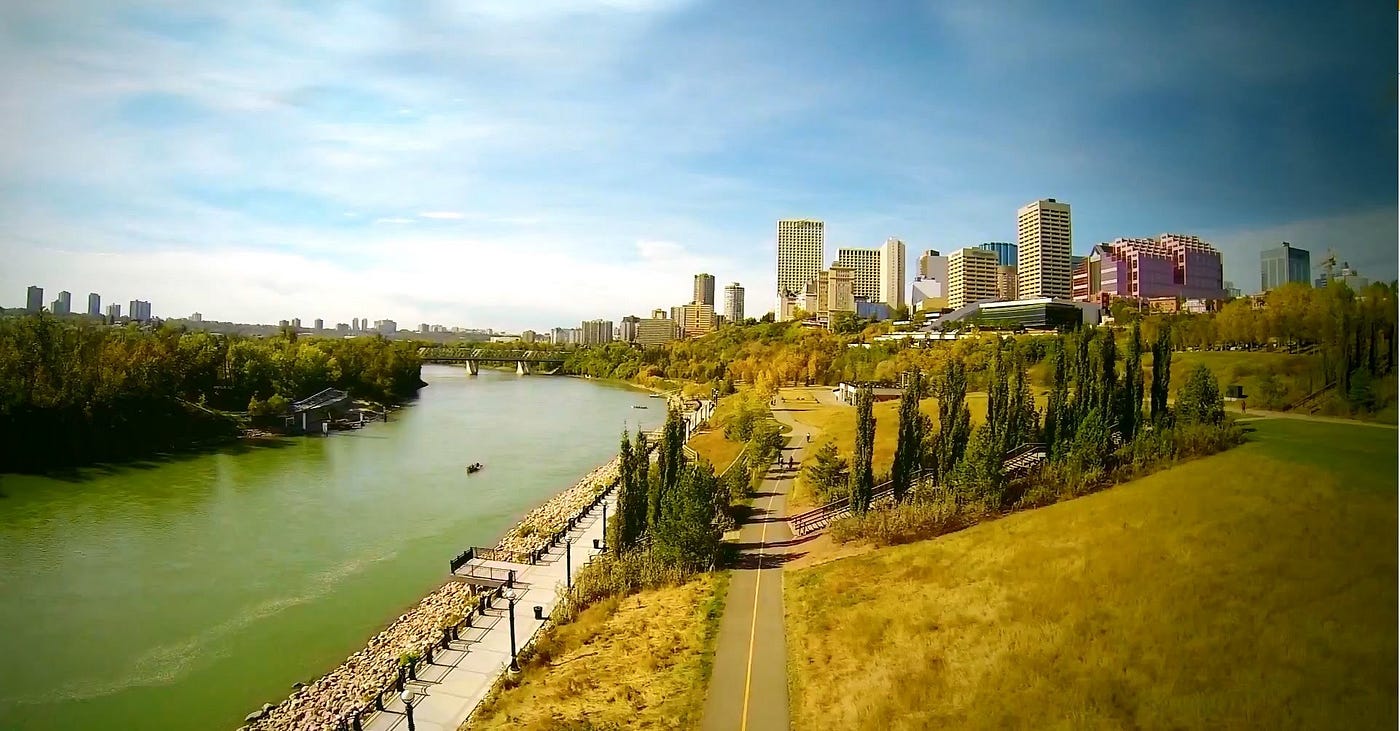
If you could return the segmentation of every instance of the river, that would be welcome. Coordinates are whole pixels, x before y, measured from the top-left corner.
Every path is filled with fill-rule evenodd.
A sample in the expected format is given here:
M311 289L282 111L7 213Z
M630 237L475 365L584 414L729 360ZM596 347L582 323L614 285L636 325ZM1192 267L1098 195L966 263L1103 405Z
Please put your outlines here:
M2 475L0 483L0 729L107 729L232 730L252 709L287 696L294 682L311 680L332 668L410 605L445 579L450 558L467 545L490 545L523 514L614 455L623 426L654 428L665 418L663 403L632 389L563 377L523 376L485 369L474 378L461 369L428 365L419 399L362 430L279 441L278 446L246 447L80 471L60 478ZM464 465L483 461L484 471L468 477Z

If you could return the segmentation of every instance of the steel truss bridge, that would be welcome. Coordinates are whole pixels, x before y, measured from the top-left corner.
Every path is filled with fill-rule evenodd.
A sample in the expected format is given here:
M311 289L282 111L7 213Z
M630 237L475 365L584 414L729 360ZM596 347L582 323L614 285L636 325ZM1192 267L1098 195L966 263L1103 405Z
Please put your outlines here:
M515 364L519 374L530 374L541 369L551 369L540 372L553 372L563 365L567 355L563 352L550 350L508 350L439 346L419 348L418 355L423 362L431 363L466 364L473 375L478 374L479 364Z

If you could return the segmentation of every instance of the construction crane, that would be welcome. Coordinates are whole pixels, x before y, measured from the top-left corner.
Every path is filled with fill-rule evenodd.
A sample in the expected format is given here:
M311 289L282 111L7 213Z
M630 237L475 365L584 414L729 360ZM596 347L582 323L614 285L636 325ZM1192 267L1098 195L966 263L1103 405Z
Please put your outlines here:
M1334 273L1337 263L1335 252L1329 248L1327 256L1320 261L1314 268L1323 270L1326 282L1330 283L1333 279Z

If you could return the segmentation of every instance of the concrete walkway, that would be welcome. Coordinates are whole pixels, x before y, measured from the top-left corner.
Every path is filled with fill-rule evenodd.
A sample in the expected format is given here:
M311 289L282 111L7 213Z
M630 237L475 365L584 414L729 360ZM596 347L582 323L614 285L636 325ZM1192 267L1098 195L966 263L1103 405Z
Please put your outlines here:
M435 653L433 664L419 667L416 681L410 681L420 694L414 706L414 726L417 731L455 731L475 710L510 663L509 605L505 599L496 599L489 614L473 619L473 627L462 630L460 639L449 644L449 649ZM543 606L543 616L548 617L562 595L565 584L565 546L562 542L536 566L488 561L486 565L517 569L517 590L521 595L515 606L517 648L522 647L543 627L544 621L534 619L534 606ZM610 494L605 501L586 515L572 533L572 567L575 578L586 562L599 553L593 549L593 540L603 538L602 504L611 516L616 494ZM386 710L370 718L363 726L368 731L400 731L408 728L402 701L396 697Z
M738 557L731 579L724 615L721 619L712 674L701 726L706 731L786 730L789 724L783 597L782 564L792 557L793 538L785 518L787 498L797 471L771 468L752 504L754 509L738 531ZM791 456L799 466L805 454L810 427L795 422L783 410L783 400L778 396L774 416L793 429L781 454L784 465Z

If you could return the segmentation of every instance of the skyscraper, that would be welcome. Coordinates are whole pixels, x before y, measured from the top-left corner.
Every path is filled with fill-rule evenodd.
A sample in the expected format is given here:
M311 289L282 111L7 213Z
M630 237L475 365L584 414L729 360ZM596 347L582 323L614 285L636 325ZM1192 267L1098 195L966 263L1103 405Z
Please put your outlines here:
M361 320L357 317L352 319L351 328L352 331L357 332L361 330Z
M121 318L121 305L116 303L108 305L106 309L106 316L113 321L115 321Z
M715 304L715 277L707 273L702 273L694 275L693 296L692 303L697 304L708 304L713 308Z
M1001 266L1018 266L1018 248L1016 244L1000 242L986 242L980 245L981 249L992 251L998 255L998 264Z
M918 259L916 277L921 277L927 280L937 280L945 289L944 296L946 296L946 290L948 275L948 257L942 255L936 250L929 249L925 251Z
M150 303L146 301L136 300L131 300L128 305L128 318L134 321L143 322L151 319L150 310Z
M1050 198L1030 203L1017 210L1017 256L1018 299L1049 297L1068 299L1071 294L1071 279L1070 264L1072 237L1070 206Z
M824 223L818 220L796 219L785 219L777 221L777 294L791 293L799 295L803 292L808 282L815 278L823 266L824 250Z
M997 256L994 252L979 248L967 247L952 251L948 256L949 264L948 307L955 310L975 302L995 299L997 295Z
M843 247L838 249L838 254L833 266L851 269L854 277L853 296L864 298L869 301L880 301L882 267L881 256L881 249L874 248Z
M1289 242L1282 242L1280 246L1264 249L1260 255L1261 275L1261 290L1266 292L1288 282L1299 282L1308 283L1310 279L1310 251L1293 247Z
M314 328L316 331L320 331L324 329L324 322L323 318L316 318L314 321Z
M1005 301L1018 299L1018 280L1017 267L1013 265L1003 265L999 264L996 269L997 299Z
M682 306L679 317L681 329L685 337L694 337L704 335L714 331L716 325L714 309L712 305L692 303Z
M98 293L90 293L88 296L88 301L87 314L95 316L101 316L101 299Z
M54 303L53 310L54 314L71 314L71 293L67 291L61 291Z
M726 286L724 290L724 305L723 312L726 319L734 323L741 323L744 319L744 289L738 281Z
M40 312L43 308L44 291L42 287L36 286L30 286L27 288L26 303L26 311L35 313Z
M595 319L582 322L582 345L602 345L613 341L613 324L611 320Z
M630 343L636 341L638 324L642 318L632 315L623 317L619 323L619 340Z
M890 236L880 248L880 284L877 301L882 302L893 308L903 307L905 301L906 263L906 248L903 241Z

